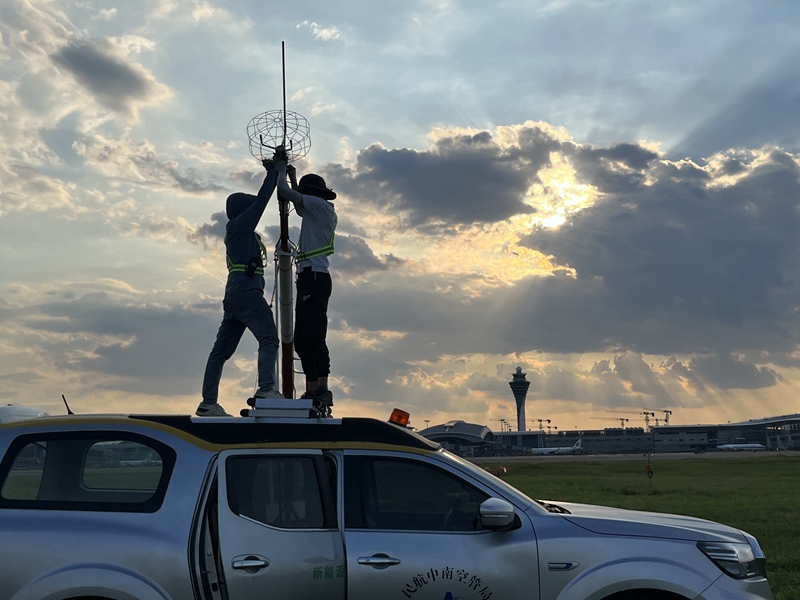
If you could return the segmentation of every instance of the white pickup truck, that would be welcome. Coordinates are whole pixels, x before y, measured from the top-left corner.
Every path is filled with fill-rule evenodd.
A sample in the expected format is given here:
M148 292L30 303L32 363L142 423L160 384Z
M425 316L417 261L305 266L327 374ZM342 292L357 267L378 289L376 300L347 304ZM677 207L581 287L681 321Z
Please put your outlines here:
M763 554L753 536L721 524L681 516L636 512L594 506L532 500L495 477L398 424L363 418L203 418L163 415L65 415L0 424L0 600L116 599L121 600L636 600L772 600Z

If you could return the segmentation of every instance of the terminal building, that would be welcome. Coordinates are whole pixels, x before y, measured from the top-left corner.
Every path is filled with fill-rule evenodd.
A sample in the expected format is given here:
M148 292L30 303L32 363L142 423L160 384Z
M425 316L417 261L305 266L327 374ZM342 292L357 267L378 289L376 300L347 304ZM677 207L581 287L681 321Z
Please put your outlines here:
M493 432L488 426L455 420L420 431L421 435L440 443L447 449L466 457L536 454L535 449L571 447L580 439L582 454L608 454L717 451L717 445L760 444L767 450L800 450L800 414L786 415L735 423L682 425L669 424L641 427L620 427L586 430L547 432L543 430L525 430L525 402L529 384L525 374L519 366L509 383L516 402L518 431L504 430L511 425L503 419L505 426L502 432Z
M468 423L462 420L451 420L444 424L432 426L419 433L432 441L439 442L444 448L462 456L470 457L489 456L497 454L495 434L487 426L478 424Z
M717 446L728 444L761 444L768 450L800 450L800 413L726 424L665 425L653 426L647 431L642 427L610 428L591 430L562 431L550 433L541 430L492 432L488 426L454 420L442 425L433 426L420 432L424 436L441 443L448 449L465 456L514 455L532 454L531 449L566 447L571 446L580 439L583 454L607 454L717 451Z

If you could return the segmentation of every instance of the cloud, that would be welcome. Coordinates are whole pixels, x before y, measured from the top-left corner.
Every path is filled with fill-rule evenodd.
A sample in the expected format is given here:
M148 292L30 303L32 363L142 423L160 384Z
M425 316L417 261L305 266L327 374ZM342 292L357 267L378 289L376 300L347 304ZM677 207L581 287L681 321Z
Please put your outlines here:
M211 215L211 223L205 223L188 236L189 241L196 243L201 243L207 249L216 245L223 240L225 236L228 219L225 212L219 212Z
M159 104L171 97L172 93L168 87L156 81L153 75L142 66L127 60L121 47L110 38L96 40L73 40L52 55L53 62L74 76L77 82L90 93L101 106L124 117L134 120L139 119L139 109L145 106Z
M230 31L239 35L252 27L252 21L239 15L234 15L225 9L214 5L206 0L157 0L150 16L152 20L159 22L168 21L172 27L189 24L194 27L203 24L207 24Z
M568 144L564 146L565 154L573 159L575 168L584 181L594 186L602 193L623 193L627 191L634 191L643 186L648 170L648 165L659 156L656 152L635 144L614 144L607 148L598 148L587 145Z
M693 357L688 366L703 379L721 389L743 389L752 390L771 386L784 379L780 374L768 367L759 367L743 361L729 355L704 355Z
M328 164L324 171L334 187L362 203L374 205L381 210L393 214L403 215L411 227L465 225L481 222L494 223L518 214L532 213L536 210L524 201L527 190L537 179L539 169L549 164L549 151L561 144L540 129L527 131L518 147L504 148L486 131L469 134L455 134L437 139L430 150L398 149L389 150L377 143L359 152L354 168Z
M26 346L34 351L37 363L47 362L64 377L71 374L90 380L89 374L101 375L102 386L112 390L125 390L161 396L198 393L205 361L212 344L220 316L218 304L213 312L190 305L165 306L157 303L131 303L127 296L112 296L103 292L90 292L71 300L59 300L21 307L0 310L0 324L16 323L16 339L26 341ZM36 371L31 374L7 376L17 382L32 382L39 376ZM249 337L242 345L242 355L252 354L255 348ZM238 372L232 364L227 373Z
M96 14L91 16L90 19L95 20L110 20L114 18L117 14L117 8L113 8L109 9L102 9Z
M393 331L399 333L386 350L411 370L415 360L435 362L443 356L540 352L550 356L602 353L614 357L598 361L597 370L547 367L535 375L540 393L575 402L587 397L604 406L673 406L689 402L691 395L775 386L786 380L774 365L797 365L800 331L794 297L800 276L800 171L797 157L775 148L719 153L701 165L688 160L673 161L644 145L622 144L600 147L544 136L529 144L497 142L496 154L539 156L540 160L518 165L522 178L533 182L537 202L559 183L551 171L559 164L568 165L576 181L592 189L592 200L565 212L562 225L549 228L533 220L526 232L512 214L520 245L550 257L555 269L500 282L485 279L486 255L465 262L470 248L498 232L484 227L483 234L455 232L449 252L461 252L463 269L437 273L426 262L397 255L406 262L389 277L379 270L371 271L368 283L336 289L331 302L337 325L369 332ZM329 165L326 172L346 199L356 198L349 211L370 203L364 177L369 178L376 202L417 213L411 218L419 224L444 213L425 192L401 187L397 172L407 172L406 162L390 158L392 151L372 147L363 153L375 152L387 162L363 158L351 169ZM422 225L415 230L419 244L438 244L441 237ZM364 241L369 247L377 243L378 235L368 227ZM439 159L460 164L460 156L440 153ZM531 192L523 185L516 189L518 202ZM387 194L380 186L402 188L402 193ZM484 286L473 287L472 282L483 277ZM419 150L397 152L420 155Z
M73 145L77 153L84 158L86 165L95 169L106 177L162 190L178 190L189 195L200 195L228 190L224 186L211 182L207 182L199 171L191 167L181 170L177 162L170 160L161 160L158 156L154 145L146 140L135 142L131 141L129 133L116 138L107 138L99 134L87 136Z
M9 381L25 384L37 383L43 379L40 374L30 371L19 372L2 375L0 375L0 380Z
M64 181L58 178L46 176L30 166L22 164L0 164L0 183L2 187L0 191L0 216L9 211L22 211L45 212L55 210L71 213L79 212L76 199L72 196L77 187L74 183Z
M323 27L316 23L306 20L296 26L298 30L309 27L315 39L326 41L330 41L342 38L342 34L340 30L333 26L329 27Z
M406 261L393 255L383 255L378 258L364 239L356 236L341 234L335 237L335 253L330 258L331 267L335 273L347 276L361 275L373 271L383 271L393 268L402 267Z
M554 258L556 262L576 270L574 278L530 282L529 303L537 308L525 320L527 324L541 323L539 315L561 327L561 339L577 339L584 350L624 346L655 354L714 351L730 352L755 347L793 352L796 323L791 295L798 273L797 239L800 234L798 163L790 154L767 149L752 156L738 179L729 182L726 171L715 172L714 167L693 167L686 177L674 162L662 161L645 172L650 181L604 197L593 206L574 214L561 229L538 228L521 242Z

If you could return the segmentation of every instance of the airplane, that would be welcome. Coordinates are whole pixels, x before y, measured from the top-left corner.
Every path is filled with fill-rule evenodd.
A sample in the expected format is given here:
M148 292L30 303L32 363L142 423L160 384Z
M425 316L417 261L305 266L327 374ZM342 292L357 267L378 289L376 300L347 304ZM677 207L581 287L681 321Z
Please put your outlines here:
M739 444L724 444L716 446L717 450L730 451L763 451L767 449L764 445L757 443L741 443Z
M536 448L528 448L528 453L536 455L555 455L578 454L582 453L581 439L579 439L573 446L569 447Z
M162 462L160 458L154 458L149 455L146 459L128 460L123 460L118 462L120 466L140 467L147 466L161 466Z

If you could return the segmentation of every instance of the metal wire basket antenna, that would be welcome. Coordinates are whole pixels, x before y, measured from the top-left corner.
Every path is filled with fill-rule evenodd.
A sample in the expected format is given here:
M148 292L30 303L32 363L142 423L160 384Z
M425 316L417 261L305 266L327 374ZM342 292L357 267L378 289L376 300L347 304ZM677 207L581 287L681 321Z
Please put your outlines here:
M248 125L247 130L251 154L256 158L260 159L271 158L278 146L284 145L290 162L300 159L308 153L311 147L310 128L308 121L300 114L292 111L272 110L258 115L252 119Z
M259 159L271 158L275 151L280 148L288 162L301 158L307 154L311 146L309 122L301 115L294 112L286 111L286 87L285 46L283 41L281 45L282 65L282 75L283 109L265 112L253 118L248 125L248 134L251 154Z

